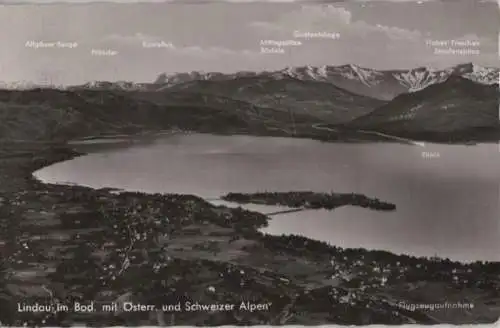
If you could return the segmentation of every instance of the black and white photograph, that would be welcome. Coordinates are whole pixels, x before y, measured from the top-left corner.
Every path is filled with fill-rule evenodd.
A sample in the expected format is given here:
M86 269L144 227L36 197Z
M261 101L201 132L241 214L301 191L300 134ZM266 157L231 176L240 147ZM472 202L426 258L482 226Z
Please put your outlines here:
M1 327L122 326L386 325L491 324L500 323L500 200L499 7L496 1L446 0L298 1L105 1L0 0L0 323Z

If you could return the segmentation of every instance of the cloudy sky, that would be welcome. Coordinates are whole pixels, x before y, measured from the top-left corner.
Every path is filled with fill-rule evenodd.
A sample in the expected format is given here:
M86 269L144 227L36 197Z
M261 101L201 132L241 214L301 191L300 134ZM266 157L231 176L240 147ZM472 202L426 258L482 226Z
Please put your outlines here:
M329 1L300 1L275 0L281 3L253 3L244 0L235 0L231 2L249 2L244 4L208 1L177 0L170 3L114 4L101 4L0 5L0 80L9 82L21 80L39 82L46 77L56 84L74 84L92 80L112 80L153 81L160 72L170 73L196 70L230 72L242 70L267 70L280 69L286 66L355 64L377 69L410 68L427 65L439 68L471 61L481 65L498 66L498 29L500 25L497 3L488 1L459 0L447 1L360 1L341 2ZM293 31L339 33L340 39L317 38L308 40L300 39L302 46L285 47L285 54L260 54L260 40L290 40L294 38ZM427 40L467 40L479 42L479 55L434 55L434 49L427 44ZM35 49L24 46L27 41L64 42L77 42L79 47L72 49ZM173 47L149 49L143 47L143 41L172 43ZM113 50L118 53L114 56L91 56L91 49ZM50 0L33 1L43 3ZM67 2L86 2L81 0Z

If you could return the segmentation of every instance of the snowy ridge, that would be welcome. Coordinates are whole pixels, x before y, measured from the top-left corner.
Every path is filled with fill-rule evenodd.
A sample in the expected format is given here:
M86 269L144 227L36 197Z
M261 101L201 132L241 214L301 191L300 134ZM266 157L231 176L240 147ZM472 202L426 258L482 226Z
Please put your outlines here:
M352 79L358 79L364 84L368 86L372 86L380 83L380 79L378 79L384 75L384 73L375 70L364 68L352 64L347 66L349 70L342 72L341 74L346 77Z
M77 86L77 88L96 89L120 90L131 91L137 91L146 89L146 85L141 83L136 83L128 81L119 81L115 82L101 81L93 81L85 84L81 86ZM69 90L76 87L68 87Z
M452 70L450 69L442 71L436 71L432 69L424 68L419 68L405 72L401 72L393 73L394 78L401 84L411 92L422 90L430 85L443 82L451 76Z
M325 65L317 67L310 66L296 67L288 67L282 71L278 71L278 74L272 74L275 76L279 76L279 74L287 75L297 79L330 82L331 79L341 77L346 79L359 81L367 86L372 86L378 84L384 73L374 70L360 67L360 66L349 64L351 65L335 66L329 66Z
M327 71L328 67L325 65L320 67L319 66L318 72L323 78L327 78Z
M171 74L164 73L160 74L153 84L173 85L181 83L189 82L199 80L229 80L241 77L250 76L255 76L261 73L255 72L249 72L245 71L239 72L232 74L227 74L216 72L190 71L192 72L178 73L169 73Z
M17 81L15 82L0 82L0 89L7 89L12 90L10 89L21 90L25 90L38 88L45 87L52 87L54 86L43 84L45 85L38 85L38 84L26 81Z
M394 72L393 75L403 86L407 87L409 92L417 91L425 88L430 85L443 82L452 76L460 76L480 84L491 85L498 83L500 71L500 68L484 67L470 63L466 64L463 64L450 68L442 70L435 70L431 68L419 68L407 71L402 71Z
M288 76L303 80L308 80L328 82L334 83L339 77L348 80L360 83L367 87L372 87L392 80L402 86L410 92L418 91L436 83L441 83L453 75L458 75L478 83L490 85L497 83L499 79L500 69L491 67L484 67L470 63L455 66L450 68L439 70L427 67L422 67L406 70L399 70L385 71L366 68L351 64L340 66L323 66L315 67L311 66L293 67L287 67L286 69L274 72L265 71L259 74L269 74L276 78L282 78Z
M381 70L371 69L351 64L339 66L331 66L325 65L316 67L312 66L290 67L275 71L266 71L256 72L244 71L228 74L217 72L210 72L196 71L181 73L161 73L153 83L137 83L125 81L112 82L102 81L94 81L78 86L68 86L67 89L81 88L119 90L162 90L171 86L194 81L221 81L247 77L265 77L279 80L291 77L305 81L316 81L330 83L342 87L350 86L353 92L363 89L368 90L372 88L377 91L402 92L400 91L412 92L423 89L433 84L442 83L452 75L460 76L478 83L489 85L499 83L500 68L484 67L470 63L458 65L447 69L438 70L427 67L422 67L406 70ZM55 87L57 86L39 85L24 81L19 82L5 83L0 82L0 88L7 89L30 89L38 87Z
M482 67L477 65L472 65L472 72L464 73L462 76L469 79L479 83L491 85L499 82L500 70L495 68Z
M207 73L201 72L194 71L185 73L163 74L161 75L160 76L155 83L180 83L191 80L207 80L212 78L217 74L215 73Z
M325 65L316 67L311 65L296 67L288 67L284 69L276 71L248 72L240 72L232 74L195 72L174 74L162 74L155 83L174 84L196 80L225 80L248 76L266 76L278 79L290 77L306 81L316 81L327 82L335 84L340 80L344 80L362 84L365 87L369 88L380 85L384 83L394 83L403 87L409 92L413 92L427 87L432 84L441 83L453 75L458 75L478 83L490 85L498 82L499 68L488 67L484 67L470 63L440 70L427 67L422 67L406 70L379 70L371 69L351 64L339 66L331 66Z
M309 66L297 67L288 67L283 70L276 72L262 72L265 74L270 74L276 77L285 77L287 76L303 80L307 80L324 81L328 79L328 66L324 66L316 67L307 65Z

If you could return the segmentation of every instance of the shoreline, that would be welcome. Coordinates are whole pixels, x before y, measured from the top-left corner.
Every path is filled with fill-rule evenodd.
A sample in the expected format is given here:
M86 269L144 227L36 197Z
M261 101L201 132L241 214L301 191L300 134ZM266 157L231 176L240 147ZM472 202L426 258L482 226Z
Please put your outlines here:
M443 259L429 259L361 249L344 249L300 236L274 236L261 233L258 229L266 225L269 217L261 213L215 206L197 196L124 192L113 194L108 188L96 189L81 186L46 184L34 177L33 172L52 164L85 155L60 144L46 144L43 150L37 144L25 151L2 149L0 159L0 176L8 177L13 188L0 191L0 225L8 227L1 238L7 247L6 268L0 275L0 306L13 312L0 319L4 323L20 326L24 323L50 326L82 322L111 326L120 324L120 319L135 325L155 325L170 321L170 325L279 324L401 324L410 322L425 323L490 323L497 320L499 311L490 313L478 306L472 317L459 312L457 319L419 311L408 311L393 304L395 299L411 304L414 292L425 300L435 303L439 301L434 294L437 288L452 288L447 293L449 299L458 301L479 295L487 295L487 290L500 284L490 273L500 268L500 263L461 263ZM53 296L67 303L94 300L105 303L121 299L143 304L167 304L173 300L184 300L211 303L222 297L233 303L251 299L257 302L273 302L274 306L264 312L231 314L200 312L195 315L182 312L173 317L167 313L151 317L150 312L122 313L117 316L112 313L70 313L46 316L15 312L16 300L54 302L40 286L45 286ZM358 294L347 308L339 300L351 295L354 290ZM19 276L22 272L33 272L33 279ZM135 234L140 234L140 240L128 239ZM459 277L458 281L453 280L453 269ZM146 286L137 286L139 278ZM491 296L486 300L500 301ZM331 304L327 309L320 304ZM332 300L333 290L337 296Z
M139 191L129 191L112 187L95 188L74 184L58 184L46 183L36 178L32 173L49 166L91 154L93 152L87 152L77 151L71 148L69 143L63 144L57 143L55 149L62 151L61 157L57 156L51 161L45 162L42 164L36 163L28 170L29 174L24 177L33 186L39 188L51 187L58 188L81 188L87 190L98 192L112 192L119 191L124 194L153 195L160 195L157 193L151 193ZM153 132L142 135L128 135L129 139L132 143L124 146L121 142L113 145L107 144L109 151L118 149L132 147L139 144L155 142L164 132ZM368 252L385 252L397 256L410 257L419 260L427 261L430 257L426 256L418 256L407 254L398 254L383 250L372 250L366 249L362 248L346 248L349 249L364 250ZM273 203L269 204L256 202L247 202L231 201L225 198L230 194L241 195L238 193L229 193L215 200L220 200L229 201L239 205L249 204L277 206L288 206L278 203ZM451 260L452 263L463 264L486 263L500 264L500 261L479 260L467 261ZM231 208L224 205L214 205L210 203L210 199L206 199L201 196L189 194L174 194L198 198L213 207L223 207L231 211ZM289 212L313 210L321 209L332 210L332 209L309 207L289 207L284 212ZM381 201L382 204L387 204L395 207L388 210L366 207L371 210L390 211L397 209L394 204ZM436 260L447 260L447 258L438 256L433 258ZM372 200L372 198L362 195L354 194L354 196L362 196L368 200ZM293 192L280 192L274 194L282 194L295 193ZM326 243L333 248L338 248L340 247L332 244ZM343 206L349 205L363 207L363 206L352 204L344 204ZM314 242L324 243L326 242L309 239ZM184 133L173 132L173 135L184 134ZM240 194L251 197L254 194ZM265 216L269 215L265 213L255 212ZM274 213L270 215L281 214L282 211ZM161 193L161 195L172 195L168 193ZM348 195L344 193L337 193L340 195ZM287 138L285 137L277 136L277 138ZM303 140L311 140L308 137ZM48 148L53 149L54 145ZM272 192L264 192L266 193L273 194ZM102 138L98 136L93 138ZM256 211L244 210L251 212ZM268 220L273 219L268 217ZM308 237L302 237L308 239Z
M74 184L58 184L46 183L36 178L33 173L45 167L91 154L92 152L88 153L75 151L70 151L69 155L40 167L36 165L28 178L35 186L39 187L50 186L48 187L62 188L67 187L71 189L76 188L82 188L88 190L99 192L103 191L112 193L116 192L126 194L136 194L145 196L159 194L140 191L129 191L112 187L95 188ZM268 203L270 204L255 202L242 202L226 199L227 194L215 199L205 198L199 195L189 194L181 194L190 197L195 197L205 202L211 206L217 207L221 206L229 210L232 208L225 205L215 205L210 202L212 200L219 200L231 202L236 205L254 204L257 205L284 206L289 208L285 210L269 213L256 212L255 210L243 210L258 213L264 216L268 217L268 221L272 220L272 216L287 213L322 209L331 211L333 209L309 207L289 207L285 205L277 203ZM409 257L428 262L429 256L406 254L405 253L399 254L386 250L372 249L366 249L361 246L356 248L344 248L347 249L356 249L363 250L367 252L384 252L396 256ZM454 260L450 259L452 263L462 264L481 263L496 263L500 264L500 261L474 260L466 261ZM381 209L366 207L360 205L350 204L343 204L335 207L346 206L358 206L362 208L367 208L371 210L386 211L394 211L396 207L389 209ZM302 237L312 241L327 244L334 249L342 247L323 241ZM119 144L115 146L109 146L109 150L121 149L123 145ZM435 260L446 260L446 257L437 256ZM286 194L295 192L287 192L285 193L275 193L278 194ZM380 202L383 204L395 205L390 203ZM246 196L251 196L254 194L243 194ZM162 195L171 195L168 193L162 193ZM238 193L228 193L230 194L241 195ZM279 237L281 235L269 235ZM260 227L255 230L259 232ZM273 194L270 191L266 193ZM354 196L360 196L355 193ZM152 140L148 139L149 143ZM124 146L129 147L134 145ZM365 196L368 199L372 199Z
M123 194L153 195L158 195L158 193L151 193L139 191L129 191L112 187L95 188L73 184L58 184L46 183L38 179L33 175L36 171L55 164L91 154L93 152L86 152L76 151L70 148L70 143L63 145L57 143L57 148L63 151L62 157L57 157L53 160L41 165L35 163L30 172L25 178L35 187L75 188L81 188L87 190L99 192L103 191L111 193L119 190ZM269 215L273 215L291 212L323 209L328 210L332 209L309 207L291 207L278 203L260 203L256 201L243 202L226 199L230 195L234 195L238 196L242 195L250 197L255 194L248 194L230 193L221 196L218 200L229 201L239 205L250 204L288 207L287 210L270 213L265 213L255 212L272 219ZM128 135L129 139L132 143L124 146L121 142L113 145L107 144L109 151L118 149L132 147L138 144L153 142L157 139L159 135L153 131L152 133L138 136L134 135ZM408 257L424 261L428 261L430 256L417 256L409 254L398 254L388 251L375 249L371 250L360 247L361 248L345 248L348 249L363 250L367 252L384 252L396 256ZM451 260L452 263L461 264L489 263L500 264L500 261L479 260L467 261ZM206 199L199 195L181 194L186 196L198 198L202 200L211 206L216 207L223 207L229 210L232 208L223 205L215 205L210 203L210 199ZM316 242L327 244L333 248L343 248L333 244L300 236L299 237ZM388 210L366 207L371 210L390 211L397 209L394 204L385 202L381 202L395 207ZM436 256L433 260L448 260L446 257L442 257ZM363 206L352 204L344 204L336 207L349 205L363 207ZM353 196L362 196L369 200L373 198L355 194ZM277 194L286 194L295 192L289 192L281 193L274 193ZM272 192L265 192L265 194L273 194ZM160 195L170 195L167 192ZM307 141L312 139L304 138ZM256 212L248 210L244 209L245 211ZM101 138L99 136L91 138ZM174 135L180 134L173 132ZM137 140L138 143L132 142Z

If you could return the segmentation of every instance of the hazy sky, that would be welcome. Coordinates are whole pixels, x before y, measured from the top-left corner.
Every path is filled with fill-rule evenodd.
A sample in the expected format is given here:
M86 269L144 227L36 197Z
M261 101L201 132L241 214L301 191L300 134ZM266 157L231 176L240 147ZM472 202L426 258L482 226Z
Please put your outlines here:
M7 81L27 80L37 82L48 76L54 83L73 84L91 80L118 80L153 81L158 74L198 70L230 72L241 70L269 70L300 65L338 65L350 63L372 68L409 68L428 65L438 68L471 61L481 65L498 66L498 30L500 26L497 3L471 0L423 1L419 4L413 1L355 1L345 2L325 1L321 4L312 4L305 0L298 3L282 0L277 3L217 3L200 0L195 4L178 0L171 3L109 4L0 5L0 80ZM303 45L285 47L286 54L260 54L260 40L292 40L295 29L304 32L318 32L339 33L340 39L317 38L308 40L300 39ZM480 55L433 55L433 48L426 44L426 40L452 40L478 40ZM78 47L71 49L35 49L24 46L27 41L76 42ZM173 44L173 48L143 48L142 41L162 41ZM91 49L113 50L118 53L114 56L91 56ZM44 3L52 1L40 0L31 2ZM249 2L242 0L235 0L231 2ZM79 0L67 2L85 2Z

